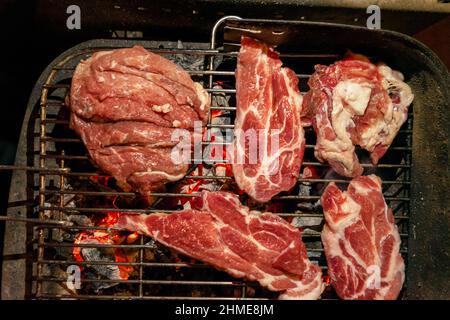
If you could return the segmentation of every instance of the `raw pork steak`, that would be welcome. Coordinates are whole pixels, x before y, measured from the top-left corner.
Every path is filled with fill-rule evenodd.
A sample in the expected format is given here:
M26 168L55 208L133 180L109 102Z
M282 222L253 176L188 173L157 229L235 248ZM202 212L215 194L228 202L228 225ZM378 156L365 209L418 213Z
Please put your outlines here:
M238 197L232 193L203 191L202 195L194 201L194 206L198 209L187 209L169 214L159 213L148 215L120 215L118 226L150 236L157 241L186 255L205 262L238 278L245 278L259 283L270 290L281 292L280 299L315 299L319 298L324 287L322 280L320 267L309 261L299 230L274 214L251 211L240 203Z
M322 236L331 282L337 293L342 299L396 299L402 287L404 280L404 262L399 252L400 246L400 238L391 209L387 207L382 194L380 178L374 175L361 176L352 180L346 192L342 192L333 182L324 191L321 199L326 223L322 232Z
M356 55L337 62L330 66L316 65L315 72L308 81L310 88L303 101L303 119L309 119L313 124L317 137L315 149L315 156L321 161L327 161L338 174L349 177L354 177L362 174L363 170L355 153L355 145L359 145L370 152L372 163L377 164L379 159L384 155L400 128L407 118L408 108L414 97L409 86L404 82L402 74L389 68L385 65L373 65L364 56Z
M304 150L304 133L300 120L302 97L298 88L298 79L293 71L287 68L282 68L282 63L273 49L254 39L243 37L241 43L236 73L236 89L237 107L235 125L234 158L232 166L234 176L239 187L256 200L260 202L266 202L279 192L290 190L295 184L299 176ZM254 142L253 147L249 139Z
M209 110L209 96L199 83L194 83L186 72L172 62L137 45L136 47L95 53L92 57L79 63L73 77L70 96L71 126L81 137L95 163L104 171L112 175L121 183L126 183L143 194L159 189L167 182L182 179L188 168L188 163L179 160L173 162L172 151L175 146L182 147L179 141L172 140L172 135L177 128L192 130L195 120L205 124Z

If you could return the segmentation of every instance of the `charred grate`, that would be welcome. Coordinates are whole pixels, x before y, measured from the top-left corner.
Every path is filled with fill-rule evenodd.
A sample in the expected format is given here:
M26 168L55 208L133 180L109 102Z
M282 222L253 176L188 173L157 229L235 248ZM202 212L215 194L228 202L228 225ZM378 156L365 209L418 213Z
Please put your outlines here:
M114 181L96 169L90 161L82 142L68 127L68 113L64 106L64 98L70 88L70 79L77 63L97 51L113 49L112 45L78 50L53 66L41 90L41 98L30 124L31 131L28 136L28 152L33 158L33 166L40 169L29 171L28 188L28 201L35 204L28 207L28 216L47 221L54 221L54 224L36 225L33 229L29 248L32 258L27 269L27 279L31 279L27 297L41 299L53 298L104 299L116 298L125 299L194 299L199 298L213 299L272 298L277 295L260 288L259 284L236 279L201 263L176 254L147 238L138 236L132 241L74 244L75 238L84 232L117 232L117 236L128 238L130 233L114 230L104 224L84 224L83 220L97 221L117 212L171 212L180 208L172 201L184 202L197 194L176 191L176 185L188 181L192 184L218 182L226 188L232 188L233 179L230 175L204 174L197 171L198 166L193 165L192 170L183 180L169 187L167 191L153 194L156 200L150 207L137 193L121 191ZM143 45L148 49L172 59L186 67L195 81L202 82L214 100L207 127L221 131L232 130L235 108L235 87L234 70L236 63L237 50L225 51L222 47L215 49L215 29L211 44L187 44L182 48L166 48L162 45ZM279 215L303 226L303 240L307 246L310 259L322 266L326 278L326 264L320 240L322 213L319 205L320 191L329 181L345 184L349 182L332 174L327 165L322 164L313 157L314 137L312 130L307 130L305 155L302 169L307 167L320 173L318 177L300 179L293 192L279 194L267 205ZM383 178L383 191L388 205L392 208L402 241L401 253L407 263L408 222L410 214L411 156L413 115L411 105L409 117L387 153L376 167L368 163L363 164L366 173L374 172ZM328 64L340 58L341 54L322 52L282 52L281 58L286 66L298 71L311 72L313 65L319 63ZM81 288L75 290L67 287L67 271L70 266L82 267ZM213 113L226 114L231 121L227 123L215 123ZM306 91L309 73L299 74L301 91ZM323 298L336 298L329 285L323 294ZM230 143L212 141L210 132L203 145ZM74 249L83 252L83 262L74 258ZM75 225L66 225L67 221L76 221ZM127 273L127 277L120 277L121 272ZM118 251L122 259L117 259Z

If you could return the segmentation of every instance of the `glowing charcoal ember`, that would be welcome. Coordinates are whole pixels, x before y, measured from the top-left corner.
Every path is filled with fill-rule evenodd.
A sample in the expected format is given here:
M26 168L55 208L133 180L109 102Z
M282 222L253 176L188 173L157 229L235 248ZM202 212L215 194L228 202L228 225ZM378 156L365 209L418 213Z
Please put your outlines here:
M328 286L331 284L331 280L330 276L326 275L324 275L323 277L323 281L327 287Z
M136 232L134 232L130 234L126 237L126 242L129 244L133 243L139 238L139 234Z
M76 262L86 262L86 266L95 270L99 276L112 280L126 280L134 270L133 266L121 265L105 265L95 264L96 261L127 262L135 262L136 258L136 252L119 248L102 248L101 245L117 245L126 243L130 244L139 239L139 235L135 232L129 232L102 230L92 230L80 232L76 236L74 242L73 255ZM104 217L94 224L98 227L111 227L118 222L120 213L116 212L107 212ZM82 244L95 245L99 245L99 247L83 247L77 246ZM89 264L90 260L94 263ZM79 267L83 270L83 266Z
M231 165L223 162L229 158L228 151L228 143L232 141L232 136L231 132L224 134L219 128L211 128L207 130L203 127L202 132L202 140L205 145L202 151L202 156L206 163L197 164L194 170L188 176L209 177L218 177L222 176L227 177L232 176ZM189 194L198 193L204 190L213 191L220 190L225 181L220 179L186 178L176 184L172 191L184 194ZM229 111L216 109L211 111L211 124L218 125L228 124L231 122ZM180 197L173 200L164 200L164 204L169 204L169 207L176 207L191 208L191 204L192 198L188 197ZM228 99L225 95L217 94L212 97L212 107L228 107ZM213 88L221 89L221 85L217 85Z
M110 185L110 184L114 179L114 178L110 176L106 176L94 175L95 176L90 176L89 179L91 182L100 184L101 185L106 186Z

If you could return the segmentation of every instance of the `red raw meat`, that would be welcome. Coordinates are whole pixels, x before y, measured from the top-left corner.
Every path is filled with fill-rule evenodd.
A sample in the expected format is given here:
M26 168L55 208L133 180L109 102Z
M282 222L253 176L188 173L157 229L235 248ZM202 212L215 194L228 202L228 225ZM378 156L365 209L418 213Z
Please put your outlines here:
M362 174L363 170L355 153L355 145L359 145L370 152L372 163L377 164L379 159L384 155L400 128L407 118L408 108L414 97L409 86L403 80L403 75L385 65L374 65L359 55L337 62L330 66L316 65L315 72L308 81L311 90L304 96L302 115L302 122L312 122L317 136L315 155L320 161L327 161L338 174L349 177L354 177Z
M391 210L387 206L383 197L380 178L374 175L357 177L351 181L346 192L342 192L334 183L329 184L321 198L326 224L322 232L322 239L328 266L328 272L331 278L331 282L337 293L342 299L397 299L404 281L404 262L399 252L400 248L400 236Z
M302 97L298 88L298 79L293 71L287 68L282 68L282 63L273 49L254 39L243 37L241 43L236 73L236 90L237 108L235 124L234 159L232 166L234 176L239 187L256 200L260 202L266 202L279 192L289 190L297 183L304 151L304 132L300 120ZM258 139L257 153L253 159L250 146L245 135L253 132ZM278 149L276 144L270 142L278 140ZM278 134L271 130L279 130Z
M139 46L95 53L92 57L79 63L73 75L70 99L72 111L82 118L105 122L130 120L150 122L165 127L173 127L192 128L195 120L206 121L209 107L209 99L207 94L199 83L193 82L188 73L172 62Z
M73 76L70 97L71 120L70 125L81 137L93 161L104 171L115 177L119 182L128 184L134 189L143 194L147 194L164 186L166 182L180 180L188 170L188 163L171 161L172 150L175 146L181 147L178 141L172 141L172 135L177 128L183 128L192 131L195 121L206 122L209 109L209 96L200 84L192 81L188 73L172 62L139 46L135 47L95 53L92 57L79 63Z
M198 209L187 209L169 214L159 213L148 215L123 215L119 218L118 227L142 233L171 248L190 257L206 262L221 270L225 271L234 277L257 281L269 290L281 292L280 299L315 299L319 298L324 287L322 280L320 267L310 262L307 256L306 250L301 238L300 231L281 218L273 214L251 211L241 204L237 196L231 193L202 191L202 195L193 201L193 206Z

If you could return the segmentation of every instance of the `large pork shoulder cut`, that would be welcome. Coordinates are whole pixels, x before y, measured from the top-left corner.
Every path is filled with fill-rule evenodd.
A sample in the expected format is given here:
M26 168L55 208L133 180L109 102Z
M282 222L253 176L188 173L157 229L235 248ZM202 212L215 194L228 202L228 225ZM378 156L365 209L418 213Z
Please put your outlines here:
M234 277L257 281L263 286L270 290L280 292L280 299L318 299L324 288L320 267L314 264L308 259L306 250L301 238L300 231L281 218L273 214L250 211L248 207L242 205L235 194L224 192L212 192L204 191L194 202L195 209L187 209L169 214L157 213L148 215L140 214L133 215L127 214L121 215L117 226L132 231L136 231L151 237L162 244L188 256L200 260L228 273Z
M235 125L234 158L232 166L235 179L239 187L254 199L260 202L266 202L281 191L288 191L295 185L298 179L305 147L304 132L300 120L302 97L298 88L298 79L295 72L287 68L282 68L282 63L273 49L261 42L247 37L242 37L236 72L236 93L237 107ZM256 144L257 148L252 148L252 142Z
M392 212L385 203L382 192L380 178L374 175L358 177L352 180L348 187L347 191L342 191L333 183L329 184L321 198L326 223L322 232L322 239L328 266L328 273L331 278L331 283L340 297L344 299L396 299L402 287L405 276L404 271L405 267L403 259L400 254L400 237Z
M321 161L329 163L338 174L349 177L355 177L361 175L363 171L355 152L355 144L370 152L372 163L377 164L379 159L385 154L408 115L408 108L414 97L409 86L403 80L403 75L385 65L374 65L361 55L354 55L328 66L316 65L314 74L310 78L308 82L310 89L304 98L302 111L304 118L311 122L317 135L317 141L315 147L315 156Z
M127 183L133 189L145 194L161 188L166 182L180 180L186 173L189 164L181 161L172 161L172 150L180 142L172 138L173 131L181 128L192 131L195 120L202 124L206 122L210 104L208 95L199 83L193 82L188 73L172 62L139 46L95 53L92 57L79 63L73 76L70 94L71 126L81 137L93 161L105 172L113 176L122 183Z

